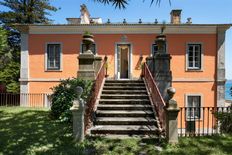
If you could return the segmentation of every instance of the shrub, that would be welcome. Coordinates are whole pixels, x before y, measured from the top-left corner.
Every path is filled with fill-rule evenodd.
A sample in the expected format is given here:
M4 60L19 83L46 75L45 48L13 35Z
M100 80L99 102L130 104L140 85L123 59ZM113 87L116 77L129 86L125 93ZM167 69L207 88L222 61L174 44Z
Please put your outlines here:
M227 133L232 134L232 120L231 122L232 118L232 113L231 109L232 111L232 105L228 110L228 112L220 112L216 113L216 116L220 122L220 131L223 133Z
M92 81L88 80L84 80L79 78L72 78L74 79L70 79L62 80L60 84L59 85L52 88L53 91L52 98L51 114L53 118L58 119L62 121L69 122L71 122L71 118L72 114L71 113L70 108L72 105L74 100L77 96L75 92L75 88L78 86L80 86L83 88L83 92L81 96L82 99L86 102L88 101L88 97L90 96L92 88Z

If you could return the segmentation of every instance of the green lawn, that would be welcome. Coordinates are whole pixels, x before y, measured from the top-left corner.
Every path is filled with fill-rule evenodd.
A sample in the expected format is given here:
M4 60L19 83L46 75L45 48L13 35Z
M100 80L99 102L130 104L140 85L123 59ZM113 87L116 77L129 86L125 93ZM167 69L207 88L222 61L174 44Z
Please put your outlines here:
M188 154L205 155L210 154L214 155L223 154L231 154L232 150L232 135L194 138L181 138L179 143L175 145L167 145L165 142L159 143L152 140L130 139L125 139L121 140L117 139L95 138L88 137L82 144L75 143L72 139L72 129L69 125L52 120L49 117L49 111L45 109L17 108L8 107L10 108L0 107L0 154L14 154L18 155L23 154L65 154L69 155L76 154L107 154L111 155L122 154L128 155L131 154L166 154L177 155ZM155 144L161 146L164 151L159 152L154 145Z

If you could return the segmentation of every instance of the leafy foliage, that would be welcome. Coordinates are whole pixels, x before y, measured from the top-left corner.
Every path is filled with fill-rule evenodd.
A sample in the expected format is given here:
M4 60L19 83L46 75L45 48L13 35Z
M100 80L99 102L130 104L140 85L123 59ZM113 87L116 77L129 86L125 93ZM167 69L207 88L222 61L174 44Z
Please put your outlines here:
M220 131L224 133L227 133L232 134L232 120L231 122L232 118L232 113L231 109L232 111L232 105L230 108L229 106L228 112L220 112L216 113L216 117L219 119L220 123Z
M57 11L57 8L53 6L50 5L49 0L5 0L2 2L0 2L0 5L2 5L9 8L11 10L7 12L0 12L0 21L3 23L19 23L23 24L28 23L49 23L50 19L49 19L45 16L50 15L49 11Z
M8 92L16 93L19 92L19 83L18 81L20 73L20 67L19 69L20 63L20 54L16 47L12 46L9 45L9 43L8 34L11 32L8 32L2 28L0 26L0 70L1 68L0 75L0 84L2 84L6 85L7 91Z
M51 20L46 17L49 15L49 11L55 11L58 9L50 5L49 0L4 0L0 2L0 5L7 7L10 10L6 12L0 11L0 23L3 25L0 28L0 84L4 84L7 88L7 92L11 92L15 93L19 92L19 84L18 80L20 76L20 33L9 25L17 23L22 24L45 23L49 23Z
M11 57L10 49L8 45L7 36L7 31L6 31L2 28L0 26L0 68L3 68L3 63L4 65L7 61L7 59Z
M71 79L67 79L62 81L59 85L52 88L53 92L52 96L52 100L51 115L56 119L60 119L58 120L70 122L71 120L71 113L70 108L72 105L74 100L77 96L75 92L75 90L77 86L81 86L83 88L83 92L81 96L81 97L85 102L88 101L88 97L90 96L92 88L92 81L88 80L84 80L79 78L75 78Z
M125 6L129 4L129 0L93 0L104 4L110 5L108 4L112 4L112 5L116 7L114 8L124 9L127 7ZM162 0L156 0L156 4L156 5L160 5L161 1ZM151 0L151 6L155 1L155 0ZM171 0L169 0L169 4L171 4ZM144 1L146 0L142 0Z

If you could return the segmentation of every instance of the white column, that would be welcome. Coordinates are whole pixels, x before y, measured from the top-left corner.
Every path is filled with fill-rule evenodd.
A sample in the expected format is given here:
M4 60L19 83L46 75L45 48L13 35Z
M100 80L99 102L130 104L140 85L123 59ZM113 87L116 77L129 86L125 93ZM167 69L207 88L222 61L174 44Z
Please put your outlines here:
M225 35L227 28L223 27L218 27L217 30L217 107L224 107L225 105L225 83L226 82L225 75Z
M28 86L29 70L29 58L28 41L28 33L21 33L21 60L20 73L20 77L19 82L20 80L20 95L21 93L20 100L20 106L26 106L28 105L27 101L28 99L28 95L21 95L29 92Z

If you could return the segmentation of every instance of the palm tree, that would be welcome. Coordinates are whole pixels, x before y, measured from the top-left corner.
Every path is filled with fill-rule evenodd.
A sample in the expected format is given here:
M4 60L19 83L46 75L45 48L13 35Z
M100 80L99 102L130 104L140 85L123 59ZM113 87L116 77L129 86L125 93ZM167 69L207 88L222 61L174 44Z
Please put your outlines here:
M104 4L112 4L112 5L116 7L114 8L125 9L126 7L127 4L128 6L129 0L93 0ZM151 5L156 1L156 5L160 5L161 1L161 0L151 0ZM171 0L169 0L169 4L171 4ZM144 1L146 0L142 0Z

